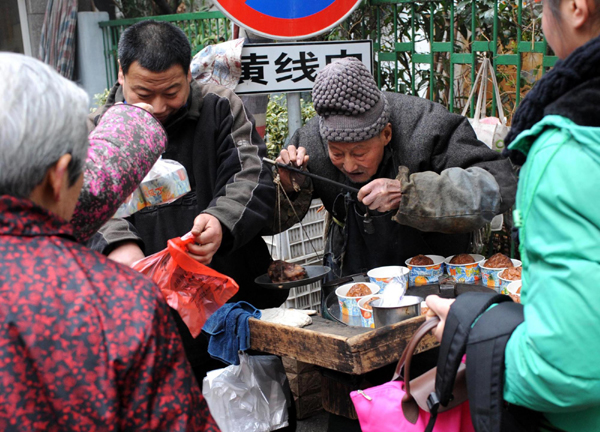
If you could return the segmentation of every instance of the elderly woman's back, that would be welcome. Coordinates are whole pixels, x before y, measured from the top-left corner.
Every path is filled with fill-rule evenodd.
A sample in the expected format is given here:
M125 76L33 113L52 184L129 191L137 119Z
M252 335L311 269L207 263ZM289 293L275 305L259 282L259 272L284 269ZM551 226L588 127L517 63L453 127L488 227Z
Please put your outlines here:
M87 98L85 93L38 61L20 55L1 53L0 58L0 197L0 393L0 429L5 430L145 429L156 430L217 430L185 358L181 342L167 307L156 287L142 276L87 249L76 241L73 228L68 222L75 210L83 183L88 149L86 124ZM107 114L105 126L99 126L98 134L113 145L117 142L106 137L142 139L131 133L144 124L155 133L154 149L164 144L164 136L150 114L138 108L122 106ZM92 197L88 202L102 203L94 189L111 182L101 178L102 167L96 167L87 191ZM95 151L108 161L116 148L96 143ZM97 218L110 217L110 204L106 208L94 208ZM86 208L79 203L79 212L85 215Z

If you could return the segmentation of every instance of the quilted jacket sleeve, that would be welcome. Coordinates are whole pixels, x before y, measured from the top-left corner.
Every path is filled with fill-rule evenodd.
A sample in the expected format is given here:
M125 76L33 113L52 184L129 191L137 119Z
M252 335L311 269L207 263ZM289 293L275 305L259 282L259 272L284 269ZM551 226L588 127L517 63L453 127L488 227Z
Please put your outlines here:
M74 228L75 234L79 241L85 242L107 221L113 216L119 206L134 190L164 151L167 138L163 127L150 113L136 106L123 104L110 107L102 117L98 125L89 135L90 146L84 173L84 185L71 222Z
M409 164L399 167L397 179L402 183L402 199L394 221L422 230L448 233L464 233L478 229L498 214L505 212L513 205L517 182L510 162L478 140L466 117L448 112L442 105L405 97L396 102L403 113L402 120L396 129L401 141L399 162L404 165L403 160L410 160Z

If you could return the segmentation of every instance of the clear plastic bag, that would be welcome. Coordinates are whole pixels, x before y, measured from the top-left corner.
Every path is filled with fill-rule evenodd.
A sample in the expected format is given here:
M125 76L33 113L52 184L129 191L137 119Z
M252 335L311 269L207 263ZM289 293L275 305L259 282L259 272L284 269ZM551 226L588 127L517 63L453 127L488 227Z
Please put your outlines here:
M114 217L126 217L146 207L161 205L170 203L191 191L191 189L187 172L184 166L175 160L163 159L161 156L150 171L144 178L138 187L118 209Z
M210 411L222 432L259 432L276 430L288 426L288 408L286 394L289 390L285 373L281 360L275 356L250 356L240 352L240 365L232 366L208 372L203 381L203 394L209 406Z

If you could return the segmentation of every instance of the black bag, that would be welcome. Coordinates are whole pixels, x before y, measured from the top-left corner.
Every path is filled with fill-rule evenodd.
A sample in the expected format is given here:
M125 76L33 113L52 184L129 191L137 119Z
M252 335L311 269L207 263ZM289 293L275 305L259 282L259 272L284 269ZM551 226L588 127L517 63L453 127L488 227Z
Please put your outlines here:
M471 292L460 295L453 304L447 317L440 349L438 360L435 392L431 393L428 399L432 416L427 431L431 431L435 422L435 413L440 406L446 406L452 399L452 391L457 371L463 356L467 353L467 385L471 416L474 428L478 432L537 432L545 419L541 413L506 403L503 398L505 348L512 332L524 320L522 304L513 303L510 297L492 293ZM544 424L544 429L559 430L549 426ZM493 303L497 306L487 310Z

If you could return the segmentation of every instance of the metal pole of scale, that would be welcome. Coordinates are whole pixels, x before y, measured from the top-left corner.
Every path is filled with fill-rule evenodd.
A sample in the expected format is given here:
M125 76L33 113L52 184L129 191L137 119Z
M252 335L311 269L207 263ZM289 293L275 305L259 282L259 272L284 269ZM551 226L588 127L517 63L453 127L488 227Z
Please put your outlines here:
M300 93L298 92L288 92L286 95L286 101L288 113L288 136L286 140L286 145L296 131L301 128L302 124ZM279 234L280 240L280 250L289 250L288 256L292 257L289 243L289 239L284 233Z

